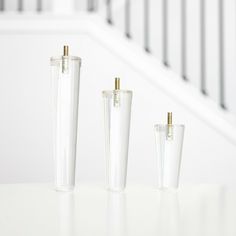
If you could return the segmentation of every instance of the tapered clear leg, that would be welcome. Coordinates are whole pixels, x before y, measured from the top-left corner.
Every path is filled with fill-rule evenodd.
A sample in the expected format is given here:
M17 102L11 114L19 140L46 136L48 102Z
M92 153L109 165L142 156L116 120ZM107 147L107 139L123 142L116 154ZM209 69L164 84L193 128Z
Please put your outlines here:
M155 128L156 144L157 154L158 176L158 188L178 188L179 182L180 167L181 163L182 149L184 133L184 125L156 125Z
M79 90L80 59L76 57L64 56L60 58L52 58L51 61L52 81L53 89L53 143L54 147L53 151L55 166L55 186L57 190L64 191L74 190L75 182L75 175L76 153L77 129L78 112Z
M126 185L127 166L128 158L129 135L130 125L131 106L132 96L132 91L117 90L112 91L103 91L104 105L105 131L105 141L106 163L106 185L108 189L115 191L120 191L124 189Z

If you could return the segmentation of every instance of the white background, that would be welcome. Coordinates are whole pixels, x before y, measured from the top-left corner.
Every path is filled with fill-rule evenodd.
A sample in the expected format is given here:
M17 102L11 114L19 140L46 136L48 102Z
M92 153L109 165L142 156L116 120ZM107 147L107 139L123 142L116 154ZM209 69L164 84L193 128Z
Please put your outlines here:
M161 90L155 87L128 65L107 49L105 45L95 41L92 37L85 34L70 34L66 35L60 34L23 34L1 35L1 44L0 49L4 57L0 58L1 69L0 74L0 105L1 109L0 124L0 183L47 181L53 181L52 136L51 110L50 103L50 75L49 56L61 54L62 45L66 42L71 46L71 53L82 57L81 85L79 117L79 135L78 144L77 179L81 181L104 181L104 159L103 112L101 90L113 88L114 76L120 76L122 88L130 89L134 92L130 141L129 169L128 177L129 181L142 182L154 184L156 176L156 163L153 124L165 121L167 111L174 111L174 123L186 123L186 131L183 156L182 177L182 183L198 183L205 182L235 184L234 171L236 147L185 109L185 108L170 98Z
M61 55L63 44L70 44L71 54L78 55L82 58L79 122L78 154L77 163L77 181L95 181L104 182L104 158L103 113L101 90L113 88L113 77L121 76L121 88L131 89L134 93L130 141L128 181L143 182L150 184L155 184L156 172L155 146L153 124L166 121L166 111L173 111L175 123L184 123L186 127L181 178L181 184L204 183L220 183L232 185L236 183L235 169L236 161L236 146L208 125L205 121L196 116L174 98L169 96L160 88L151 83L133 67L116 55L112 49L91 35L83 32L71 33L65 27L65 32L59 33L52 32L48 33L21 31L8 33L1 31L0 38L1 64L0 78L0 183L53 181L52 137L50 76L49 56ZM227 85L233 97L233 84ZM234 59L234 55L229 53L231 48L227 48L227 53ZM173 57L173 62L176 66L179 62ZM232 78L233 73L226 72L228 77ZM232 60L230 60L231 64L227 64L233 71ZM227 28L229 36L231 31ZM156 49L158 54L161 49ZM212 89L216 91L213 84ZM207 42L211 42L210 38Z

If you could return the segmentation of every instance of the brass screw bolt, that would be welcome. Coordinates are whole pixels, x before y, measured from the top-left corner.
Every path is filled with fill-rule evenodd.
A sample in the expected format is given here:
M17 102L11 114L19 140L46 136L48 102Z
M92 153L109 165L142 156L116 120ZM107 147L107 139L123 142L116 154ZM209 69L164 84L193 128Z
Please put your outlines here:
M69 46L65 45L64 44L63 51L63 56L69 56Z
M115 78L115 90L120 90L120 78Z
M168 125L172 125L172 112L168 112L167 117L167 123Z

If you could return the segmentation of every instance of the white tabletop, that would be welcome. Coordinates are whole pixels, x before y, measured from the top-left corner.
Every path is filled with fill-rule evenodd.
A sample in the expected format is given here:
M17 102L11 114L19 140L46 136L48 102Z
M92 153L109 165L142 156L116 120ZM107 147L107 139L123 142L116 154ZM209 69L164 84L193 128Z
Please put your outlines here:
M54 191L50 184L15 184L11 185L0 185L0 236L38 236L68 236L72 235L91 236L146 236L171 235L176 236L180 235L213 236L220 236L236 235L236 191L218 186L198 186L181 188L177 192L171 191L160 191L154 188L143 186L129 186L124 193L115 193L106 191L102 187L94 185L79 185L73 193L63 193Z

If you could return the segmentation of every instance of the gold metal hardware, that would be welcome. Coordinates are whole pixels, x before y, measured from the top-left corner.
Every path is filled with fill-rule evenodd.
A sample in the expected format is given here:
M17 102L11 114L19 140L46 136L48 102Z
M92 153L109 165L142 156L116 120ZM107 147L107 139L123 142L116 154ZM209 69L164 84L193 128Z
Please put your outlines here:
M115 80L115 84L114 99L114 105L115 107L119 107L120 105L120 94L119 89L120 91L120 78L116 77Z
M168 112L167 117L167 123L168 125L172 125L172 112Z
M115 80L115 90L120 90L120 78L116 77Z
M69 58L68 60L69 52L69 46L65 45L64 44L63 50L62 65L62 73L64 74L68 74L69 70Z
M167 115L167 126L168 124L167 129L167 140L173 140L173 132L172 117L172 112L168 112Z
M63 50L63 56L69 56L69 46L68 45L64 45Z

